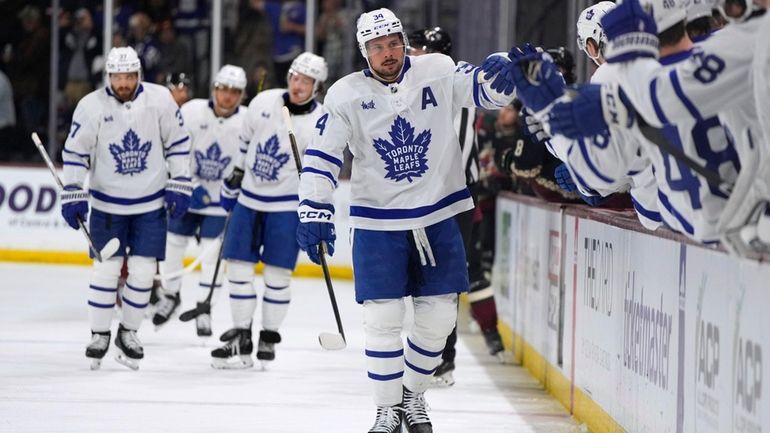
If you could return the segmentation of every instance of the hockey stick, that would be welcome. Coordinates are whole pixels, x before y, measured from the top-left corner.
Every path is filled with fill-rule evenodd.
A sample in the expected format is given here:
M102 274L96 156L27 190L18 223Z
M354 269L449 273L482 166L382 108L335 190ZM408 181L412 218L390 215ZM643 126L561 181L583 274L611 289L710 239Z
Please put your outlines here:
M156 280L169 280L178 278L186 274L193 272L197 266L201 263L204 257L212 251L213 251L216 245L213 243L204 250L188 265L182 269L175 271L167 273L160 273L155 275L154 278Z
M346 348L346 341L339 311L326 259L327 249L326 243L322 240L319 250L319 256L329 297L331 302L337 326L338 333L324 332L319 334L319 342L322 347L327 350L340 350ZM290 140L292 151L298 174L301 175L302 169L302 165L289 111L285 105L282 109L284 120Z
M108 259L116 253L120 246L120 242L118 238L111 238L100 251L95 246L91 235L80 216L76 216L77 221L81 231L84 235L93 254L95 259L100 262ZM41 156L44 160L60 189L64 191L64 186L61 180L57 174L54 166L37 133L33 132L31 136L34 143Z
M733 185L722 179L719 174L705 167L685 154L683 150L672 145L665 137L661 129L649 125L639 112L634 113L639 122L639 127L640 131L645 138L659 147L661 151L669 154L705 179L711 185L727 196L732 192Z
M187 322L203 314L210 314L211 308L211 302L216 285L216 283L220 268L224 249L224 243L232 212L229 212L225 220L225 221L222 233L222 238L219 250L216 264L211 284L207 296L203 302L197 304L195 308L184 312L179 316L180 321Z

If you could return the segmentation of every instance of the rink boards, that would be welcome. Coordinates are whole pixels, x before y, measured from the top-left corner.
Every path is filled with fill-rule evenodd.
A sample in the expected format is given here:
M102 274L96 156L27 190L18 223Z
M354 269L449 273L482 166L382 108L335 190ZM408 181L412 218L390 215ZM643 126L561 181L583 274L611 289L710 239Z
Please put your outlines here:
M734 258L722 252L683 242L675 236L664 238L644 232L627 219L617 218L508 196L497 199L496 254L493 279L502 327L513 345L515 356L577 417L595 432L760 432L767 429L770 408L763 354L770 345L770 306L770 266Z
M77 264L86 265L92 263L87 254L87 244L82 234L68 227L61 216L56 183L47 169L34 167L18 167L3 165L0 168L0 261L14 261ZM341 245L329 260L330 269L335 278L352 278L350 248L348 230L338 230L336 245ZM340 181L335 195L336 223L339 227L348 227L347 219L349 204L349 183ZM296 272L299 276L322 276L320 268L310 262L305 254L301 252ZM186 262L190 263L199 252L198 246L191 242L186 255Z

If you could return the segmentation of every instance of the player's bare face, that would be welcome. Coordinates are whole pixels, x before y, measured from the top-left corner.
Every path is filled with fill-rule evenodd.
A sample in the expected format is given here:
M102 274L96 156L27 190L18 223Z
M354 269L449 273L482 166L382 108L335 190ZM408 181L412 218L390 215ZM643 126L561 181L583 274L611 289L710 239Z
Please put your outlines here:
M221 110L226 113L230 113L235 110L242 97L242 91L231 87L220 86L215 88L214 93L215 105Z
M312 97L314 82L315 82L313 78L303 74L297 73L291 73L288 80L288 85L289 99L292 104L300 104L305 103Z
M382 79L389 82L397 79L403 65L405 54L404 44L399 34L391 34L374 39L366 43L366 49L371 69Z
M110 84L113 92L121 101L129 101L133 95L137 88L139 79L138 77L138 73L135 72L131 73L115 73L109 74Z

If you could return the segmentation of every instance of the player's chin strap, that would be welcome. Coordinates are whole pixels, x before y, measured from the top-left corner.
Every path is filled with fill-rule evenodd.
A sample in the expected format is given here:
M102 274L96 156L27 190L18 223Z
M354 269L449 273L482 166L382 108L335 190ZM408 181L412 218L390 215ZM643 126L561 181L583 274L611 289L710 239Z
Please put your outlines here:
M418 252L420 256L421 265L426 267L429 259L431 267L436 267L436 263L434 255L426 233L424 228L420 228L416 229L413 229L412 232ZM427 261L426 258L426 253L427 255Z

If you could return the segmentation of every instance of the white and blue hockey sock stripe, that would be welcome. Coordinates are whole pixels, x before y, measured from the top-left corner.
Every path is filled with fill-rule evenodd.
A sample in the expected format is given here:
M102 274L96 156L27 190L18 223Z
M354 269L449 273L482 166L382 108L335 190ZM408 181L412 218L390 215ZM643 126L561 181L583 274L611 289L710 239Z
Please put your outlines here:
M247 281L229 281L231 314L232 316L234 327L246 329L250 327L257 303L257 296L251 280Z
M278 330L283 322L287 314L291 298L291 291L289 286L279 287L274 287L266 284L263 297L262 312L262 324L264 329L271 330Z
M443 347L437 351L428 350L417 345L409 338L407 338L407 349L405 359L405 365L411 370L422 375L431 376L440 362L440 357L443 352Z
M397 404L401 402L402 389L402 379L404 375L404 361L403 363L404 352L403 348L391 350L375 350L366 348L365 351L367 363L368 377L372 380L375 391L375 403L379 406L389 406Z

